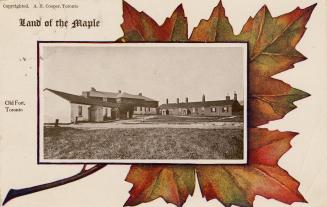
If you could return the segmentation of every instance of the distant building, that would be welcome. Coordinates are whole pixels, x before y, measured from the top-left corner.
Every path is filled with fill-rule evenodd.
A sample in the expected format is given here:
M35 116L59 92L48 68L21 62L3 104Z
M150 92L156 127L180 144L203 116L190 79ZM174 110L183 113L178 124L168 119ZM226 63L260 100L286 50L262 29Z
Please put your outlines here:
M243 111L243 106L238 102L236 93L234 93L234 99L231 101L230 96L226 96L226 100L206 101L205 99L205 95L202 96L202 101L198 102L189 102L186 97L185 102L181 103L178 97L176 103L169 103L167 98L165 104L160 105L159 110L160 115L180 115L185 116L189 115L218 116L230 116L239 114Z
M89 91L84 91L81 96L67 93L50 89L44 89L43 93L43 104L44 112L43 110L44 123L55 123L57 119L60 123L87 122L100 122L112 119L119 119L132 118L134 114L157 114L158 101L149 98L144 96L140 93L139 95L134 95L119 91L117 93L111 92L107 92L97 91L94 87Z
M112 103L116 103L117 107L112 115L113 115L113 119L120 118L131 118L135 115L142 115L157 114L157 110L159 103L155 100L142 95L142 93L135 95L120 91L119 89L118 92L109 92L97 91L94 87L89 91L83 91L82 94L84 97L100 101Z

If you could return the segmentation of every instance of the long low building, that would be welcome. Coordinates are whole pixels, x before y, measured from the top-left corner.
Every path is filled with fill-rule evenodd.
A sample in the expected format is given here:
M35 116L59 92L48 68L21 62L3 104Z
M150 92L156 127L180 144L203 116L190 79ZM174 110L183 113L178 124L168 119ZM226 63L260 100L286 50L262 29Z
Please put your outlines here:
M159 102L144 96L140 93L139 95L134 95L119 91L117 93L111 92L104 92L98 91L93 88L89 91L82 92L82 95L76 95L46 88L43 91L43 100L42 104L43 122L46 123L57 123L55 122L64 123L89 122L101 122L109 120L132 118L134 114L157 114L158 103Z
M235 92L233 101L229 98L231 97L227 95L225 100L205 101L205 95L202 96L202 101L198 102L189 102L187 97L182 104L177 97L177 103L168 103L168 98L165 104L160 105L159 110L160 115L178 115L185 116L189 115L198 116L230 116L239 114L243 111L243 106L238 102L237 98L237 94Z

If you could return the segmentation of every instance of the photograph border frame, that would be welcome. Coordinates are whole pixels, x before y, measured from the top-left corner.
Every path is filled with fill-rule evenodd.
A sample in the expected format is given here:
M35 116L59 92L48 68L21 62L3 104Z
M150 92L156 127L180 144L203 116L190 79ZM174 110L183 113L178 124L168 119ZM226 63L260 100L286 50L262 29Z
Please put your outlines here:
M229 41L207 42L200 42L196 41L190 42L176 42L154 41L148 41L144 42L140 41L130 41L126 42L112 41L44 41L38 40L37 43L37 165L65 165L98 164L126 165L138 164L147 165L249 165L249 125L250 118L249 107L249 74L249 42L245 41ZM246 152L242 154L246 156L243 158L244 163L201 163L195 162L179 163L155 162L157 163L145 162L115 162L105 161L101 162L95 161L90 162L72 161L67 162L47 161L41 160L40 155L40 106L40 45L45 43L48 44L54 43L69 44L69 43L78 44L116 44L114 43L125 44L134 43L141 44L156 43L163 44L168 43L180 44L178 43L189 44L208 44L227 43L231 43L235 44L240 43L246 45L246 66L244 75L246 75L246 93L247 97L244 103L246 102L246 119L247 123L246 130L246 143L247 145ZM196 159L190 159L191 162ZM198 160L203 160L202 158ZM159 161L162 159L158 159Z

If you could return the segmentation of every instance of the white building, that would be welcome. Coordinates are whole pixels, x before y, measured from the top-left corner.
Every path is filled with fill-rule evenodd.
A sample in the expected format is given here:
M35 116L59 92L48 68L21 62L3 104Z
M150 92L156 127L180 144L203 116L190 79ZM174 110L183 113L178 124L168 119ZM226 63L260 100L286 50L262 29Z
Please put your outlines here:
M75 95L54 90L50 89L44 89L43 94L43 100L42 104L41 109L43 113L43 123L55 123L57 119L58 123L70 123L88 121L95 122L99 122L104 121L111 118L113 110L117 108L117 105L114 103L105 102L88 98L81 96Z

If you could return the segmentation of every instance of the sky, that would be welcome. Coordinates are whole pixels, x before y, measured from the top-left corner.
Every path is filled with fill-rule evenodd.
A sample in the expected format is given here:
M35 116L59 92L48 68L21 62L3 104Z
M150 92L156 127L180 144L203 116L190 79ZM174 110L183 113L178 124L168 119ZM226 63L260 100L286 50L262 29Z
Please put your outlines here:
M105 91L116 92L119 90L133 94L137 94L141 92L144 96L157 100L163 104L168 97L170 103L174 103L178 97L180 102L184 102L186 97L191 101L201 101L204 93L207 100L219 100L224 99L227 94L233 96L234 90L238 95L238 99L243 101L243 95L244 85L243 81L245 56L243 47L236 46L230 47L214 47L198 46L181 47L177 44L164 47L160 46L153 47L143 43L142 46L115 47L109 46L113 44L105 44L99 47L91 44L64 46L60 44L56 46L43 46L41 56L40 75L43 88L48 88L78 95L87 90L93 87L100 91Z

